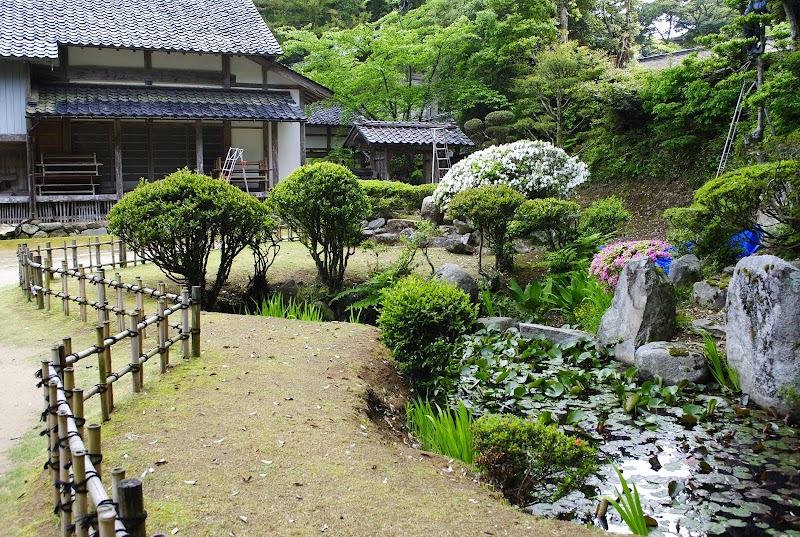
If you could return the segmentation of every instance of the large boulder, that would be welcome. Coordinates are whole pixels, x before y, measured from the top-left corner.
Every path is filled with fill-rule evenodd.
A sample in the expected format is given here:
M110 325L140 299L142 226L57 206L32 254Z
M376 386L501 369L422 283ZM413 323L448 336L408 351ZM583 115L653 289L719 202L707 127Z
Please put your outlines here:
M670 339L676 331L676 304L674 288L669 282L663 272L657 269L653 261L648 258L638 258L631 261L625 266L619 279L611 306L603 316L598 332L598 345L613 349L615 359L632 366L635 361L635 349L651 341L661 341Z
M17 229L17 226L4 224L0 224L0 239L11 239L15 238L16 233Z
M423 199L420 212L421 219L424 221L428 221L438 226L443 223L443 214L434 201L433 196L428 196Z
M60 222L44 222L39 225L39 229L46 232L50 233L54 231L63 229L64 225Z
M693 299L696 304L707 309L720 310L725 307L727 294L727 286L722 282L715 280L708 281L705 280L696 282L693 286Z
M435 273L433 278L455 284L460 289L467 293L473 303L478 303L479 299L479 288L474 278L463 268L457 264L449 263L439 268Z
M416 227L417 221L408 219L391 219L386 222L386 228L388 232L393 233L398 233L405 229L409 228L413 229Z
M644 379L652 379L660 376L666 385L678 385L683 379L695 383L703 382L707 378L708 372L703 353L689 349L686 345L678 343L658 341L645 344L635 350L635 364L639 371L640 377Z
M493 327L499 331L504 332L511 328L517 328L519 323L516 319L509 317L481 317L476 320L476 325L478 325L488 329Z
M679 287L687 286L701 280L702 279L700 262L696 255L689 254L681 257L673 261L670 265L669 280L674 286Z
M786 392L796 395L800 390L800 276L800 269L790 263L771 255L746 257L737 263L733 276L729 284L726 311L727 357L729 364L739 372L742 391L750 395L751 400L764 408L775 407L779 412L800 415L800 410L791 396L785 396Z

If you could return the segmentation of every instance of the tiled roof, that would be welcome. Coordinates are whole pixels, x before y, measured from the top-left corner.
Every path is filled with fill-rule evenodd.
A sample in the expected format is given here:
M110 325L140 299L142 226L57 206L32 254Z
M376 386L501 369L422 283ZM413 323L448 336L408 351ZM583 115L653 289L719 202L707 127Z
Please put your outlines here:
M192 89L158 86L142 86L138 87L107 85L86 85L70 84L34 87L32 99L38 98L34 103L28 105L27 114L32 117L51 116L77 117L230 119L285 121L298 121L306 119L302 109L296 105L288 91L238 90Z
M355 123L354 127L363 138L370 144L428 145L432 145L434 129L436 129L439 142L446 141L447 145L473 146L473 142L455 125L446 123L412 122L366 121Z
M308 125L337 126L350 125L357 119L364 119L351 112L343 110L341 107L324 102L320 102L309 106L307 109L308 115Z
M82 46L145 49L191 52L266 55L279 55L284 52L250 0L0 0L0 57L58 58L58 44Z

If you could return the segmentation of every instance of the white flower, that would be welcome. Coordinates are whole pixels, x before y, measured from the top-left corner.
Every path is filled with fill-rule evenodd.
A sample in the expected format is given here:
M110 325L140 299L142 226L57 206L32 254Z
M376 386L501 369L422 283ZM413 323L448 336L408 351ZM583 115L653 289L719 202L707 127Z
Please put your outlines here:
M453 165L440 182L433 194L435 203L442 209L446 208L454 195L463 190L493 184L506 184L529 198L552 196L567 197L575 187L587 180L589 175L588 166L575 157L568 156L563 150L547 142L524 140L508 144L493 146L477 152Z

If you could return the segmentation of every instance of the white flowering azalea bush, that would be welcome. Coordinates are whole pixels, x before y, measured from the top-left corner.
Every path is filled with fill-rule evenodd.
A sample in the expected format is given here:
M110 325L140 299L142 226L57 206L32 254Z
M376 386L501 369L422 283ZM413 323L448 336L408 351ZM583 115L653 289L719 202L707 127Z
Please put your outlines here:
M471 155L455 164L441 180L433 195L436 204L443 209L447 208L453 196L457 193L467 189L490 185L507 185L530 199L550 197L568 197L574 188L588 179L589 173L587 165L575 157L567 155L565 151L547 142L541 141L523 140L507 144L492 146Z

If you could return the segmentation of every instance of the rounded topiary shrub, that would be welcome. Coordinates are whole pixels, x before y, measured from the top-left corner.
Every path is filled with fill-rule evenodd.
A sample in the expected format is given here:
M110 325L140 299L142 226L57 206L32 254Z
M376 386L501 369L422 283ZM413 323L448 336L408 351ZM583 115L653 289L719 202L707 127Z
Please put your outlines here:
M544 198L526 201L517 211L509 233L516 237L529 237L536 233L543 233L547 244L552 252L563 247L574 237L580 214L580 206L574 201L555 198Z
M382 310L377 324L382 330L381 340L389 349L400 372L407 376L415 389L435 394L438 379L448 377L448 367L457 360L454 350L458 340L473 324L477 316L477 307L472 304L468 295L450 283L433 280L427 280L415 275L400 280L395 286L382 290Z
M507 144L492 146L474 153L455 164L442 179L433 194L435 202L442 208L446 208L455 194L463 190L491 184L506 184L530 199L545 197L566 197L575 187L588 179L589 175L588 167L577 158L567 155L565 151L547 142L523 140Z
M580 214L580 218L579 231L584 234L589 234L598 233L602 235L614 235L619 232L620 228L631 220L632 214L625 207L622 200L614 195L610 197L596 200Z
M473 425L473 444L476 465L481 471L485 479L499 489L508 500L517 505L525 505L533 501L555 501L583 485L586 479L599 468L596 449L581 439L566 435L555 426L551 426L512 415L484 414Z
M269 201L281 218L299 234L301 241L308 249L316 265L321 282L333 291L337 291L341 288L348 259L361 241L362 221L369 216L370 208L367 196L353 173L343 166L326 161L300 167L279 183L270 194Z

